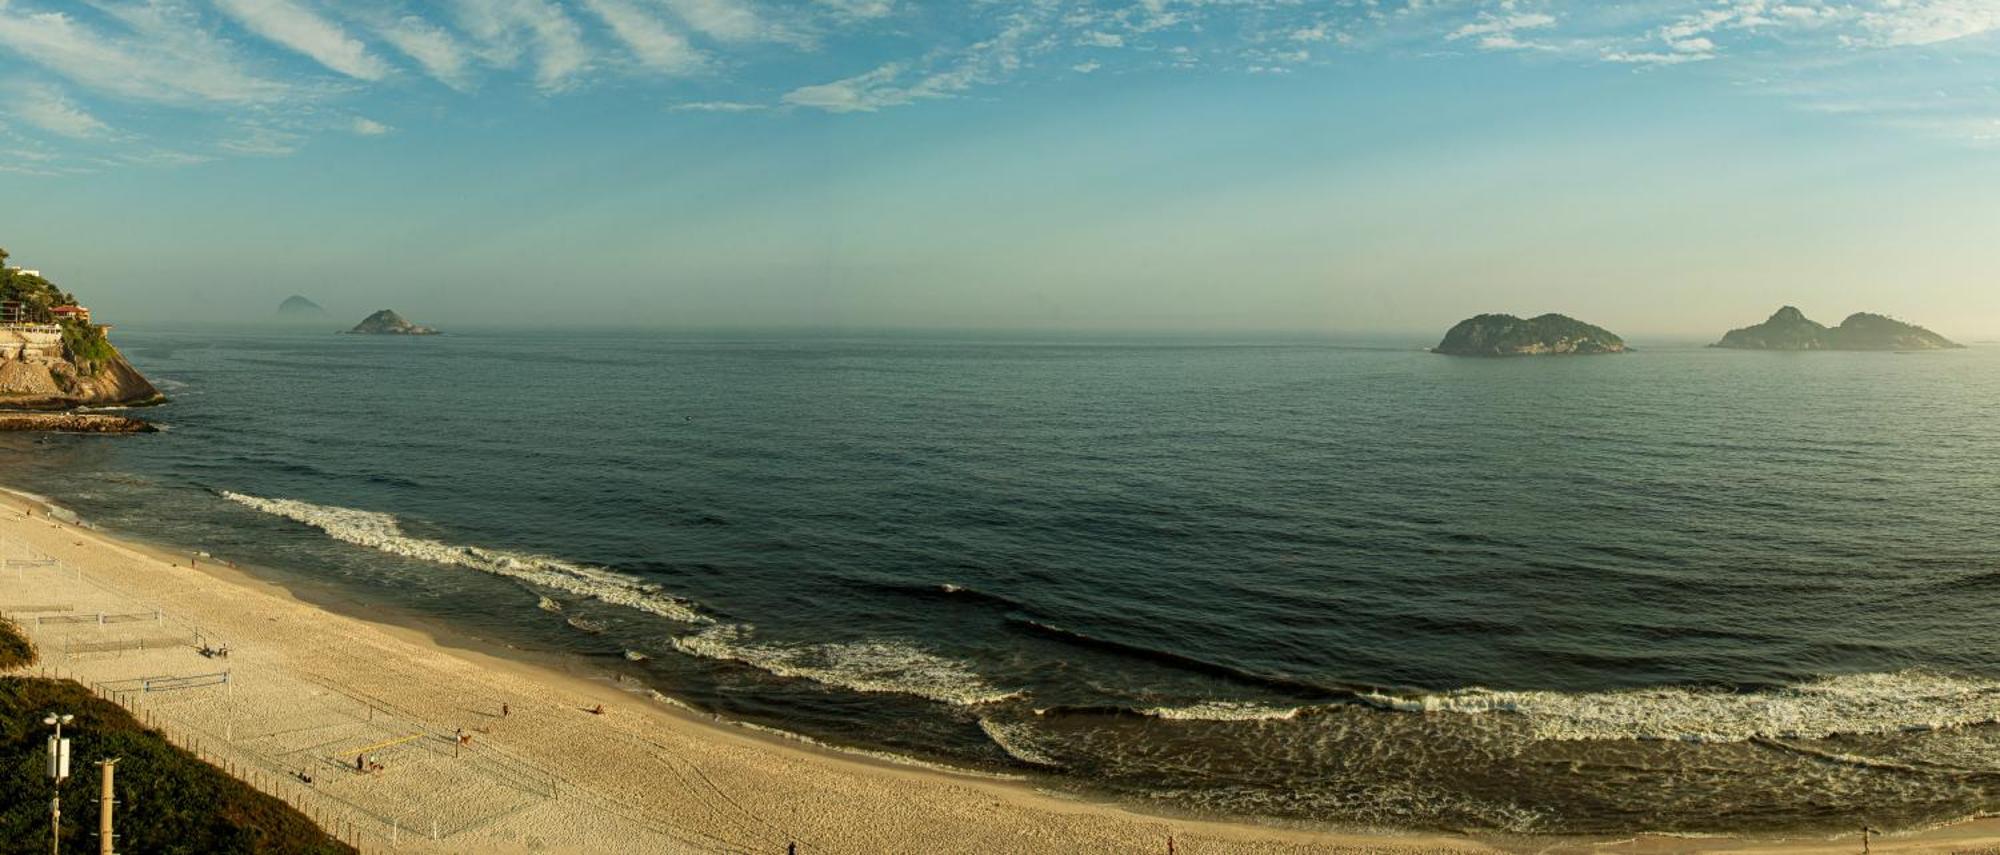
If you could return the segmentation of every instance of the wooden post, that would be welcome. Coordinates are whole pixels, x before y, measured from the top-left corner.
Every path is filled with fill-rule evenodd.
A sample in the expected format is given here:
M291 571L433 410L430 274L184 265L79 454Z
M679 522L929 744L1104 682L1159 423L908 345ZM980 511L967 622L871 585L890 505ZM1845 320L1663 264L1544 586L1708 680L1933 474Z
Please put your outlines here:
M101 799L99 831L100 845L100 855L115 855L113 826L114 786L115 759L100 761L98 764L101 770Z

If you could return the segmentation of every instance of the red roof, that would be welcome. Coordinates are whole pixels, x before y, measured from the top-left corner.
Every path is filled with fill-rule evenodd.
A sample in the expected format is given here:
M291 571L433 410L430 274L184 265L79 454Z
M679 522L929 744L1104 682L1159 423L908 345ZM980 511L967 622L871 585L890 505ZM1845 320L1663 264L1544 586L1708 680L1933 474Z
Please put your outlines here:
M75 306L59 306L51 309L50 311L57 314L83 314L89 312L86 308Z

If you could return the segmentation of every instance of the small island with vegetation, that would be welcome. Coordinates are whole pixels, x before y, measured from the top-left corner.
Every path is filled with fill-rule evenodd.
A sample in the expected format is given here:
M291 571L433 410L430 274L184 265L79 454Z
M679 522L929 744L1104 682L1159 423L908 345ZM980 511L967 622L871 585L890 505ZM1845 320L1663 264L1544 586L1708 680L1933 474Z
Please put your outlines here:
M126 361L108 339L109 326L93 322L90 310L37 271L5 265L9 253L0 248L0 410L57 411L92 406L129 406L162 403L165 397ZM39 429L125 432L124 428L139 429L143 424L113 425L123 417L87 417L58 412L40 417L17 413L0 420L0 429Z
M1600 327L1559 314L1549 313L1528 320L1506 314L1482 314L1461 322L1451 328L1432 352L1451 356L1494 357L1549 355L1593 355L1625 352L1626 347L1622 338Z
M1797 308L1785 305L1763 323L1730 331L1711 347L1733 349L1799 351L1818 350L1894 351L1956 349L1963 346L1925 328L1873 313L1854 313L1837 326L1830 328L1809 319Z
M440 332L434 328L413 324L405 319L393 310L384 309L371 314L348 332L352 334L385 335L436 335Z

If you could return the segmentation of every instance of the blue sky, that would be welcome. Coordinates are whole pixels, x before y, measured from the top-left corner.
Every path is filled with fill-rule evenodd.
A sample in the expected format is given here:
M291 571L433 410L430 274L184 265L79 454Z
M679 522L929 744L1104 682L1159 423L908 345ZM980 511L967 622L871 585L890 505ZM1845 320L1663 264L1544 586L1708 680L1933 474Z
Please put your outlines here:
M1629 333L1707 335L1793 302L1829 323L1860 309L1890 312L1971 339L2000 329L2000 0L1644 0L1605 4L1524 0L976 0L953 4L894 0L0 0L0 243L123 324L264 317L289 293L307 294L344 317L387 306L440 325L537 322L686 326L964 327L1163 330L1434 330L1477 311L1567 312Z

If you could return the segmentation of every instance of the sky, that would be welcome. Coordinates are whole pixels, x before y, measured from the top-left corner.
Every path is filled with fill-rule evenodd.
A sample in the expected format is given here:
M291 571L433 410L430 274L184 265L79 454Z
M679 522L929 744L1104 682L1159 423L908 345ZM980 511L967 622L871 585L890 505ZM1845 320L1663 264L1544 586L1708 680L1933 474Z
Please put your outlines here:
M1438 331L1477 312L1562 312L1632 335L1714 336L1792 303L1827 324L1858 310L1884 312L1969 340L2000 337L2000 0L963 0L0 0L0 244L121 326L268 319L289 294L312 297L343 321L386 306L433 325L1262 332Z

